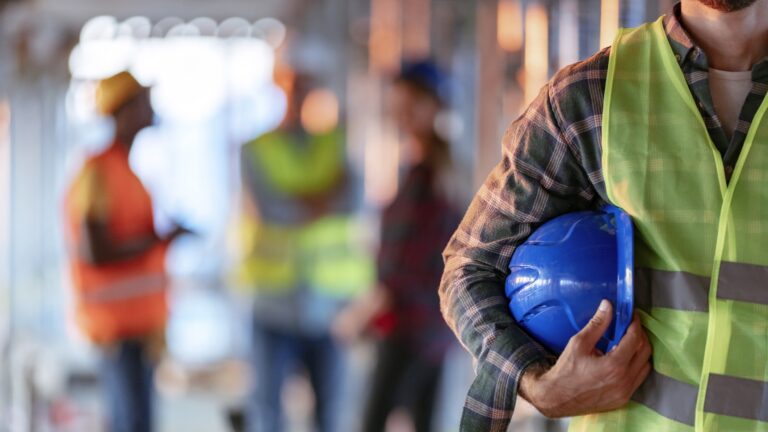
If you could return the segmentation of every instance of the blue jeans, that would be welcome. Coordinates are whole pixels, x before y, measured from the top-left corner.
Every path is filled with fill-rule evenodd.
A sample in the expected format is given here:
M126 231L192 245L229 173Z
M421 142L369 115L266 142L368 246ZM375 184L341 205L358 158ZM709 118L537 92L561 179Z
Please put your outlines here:
M102 379L105 392L108 418L108 431L113 432L151 432L152 425L153 366L146 357L146 348L144 342L132 340L118 342L114 348L104 352L102 360Z
M344 366L344 356L341 350L329 335L315 336L304 336L269 328L257 322L254 326L254 354L252 364L254 372L253 393L248 409L247 420L247 431L252 432L280 432L285 430L284 417L281 405L281 389L287 377L304 367L308 373L315 394L316 406L316 427L319 432L335 432L343 386L342 381Z

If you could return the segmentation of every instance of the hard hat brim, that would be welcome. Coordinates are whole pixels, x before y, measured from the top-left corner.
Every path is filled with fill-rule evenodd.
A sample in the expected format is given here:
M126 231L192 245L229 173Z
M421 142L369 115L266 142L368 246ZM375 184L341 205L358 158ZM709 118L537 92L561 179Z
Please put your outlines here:
M617 262L618 266L617 273L617 299L615 307L615 332L613 338L609 341L608 351L617 345L626 332L633 319L634 301L634 280L633 276L634 266L634 236L631 218L624 210L612 205L607 205L601 210L614 216L617 242Z

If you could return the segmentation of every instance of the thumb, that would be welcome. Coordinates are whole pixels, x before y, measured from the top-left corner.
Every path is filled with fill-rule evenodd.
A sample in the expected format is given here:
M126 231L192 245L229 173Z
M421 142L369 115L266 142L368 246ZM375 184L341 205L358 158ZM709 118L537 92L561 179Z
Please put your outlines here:
M573 337L575 338L579 349L591 352L610 325L613 315L613 308L611 304L608 300L603 299L600 304L596 312L584 328Z

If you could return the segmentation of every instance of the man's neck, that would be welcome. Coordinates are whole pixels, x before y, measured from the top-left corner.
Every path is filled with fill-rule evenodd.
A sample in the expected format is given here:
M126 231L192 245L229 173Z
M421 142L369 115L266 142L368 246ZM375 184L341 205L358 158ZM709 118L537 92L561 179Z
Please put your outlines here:
M118 131L115 136L116 140L119 144L123 146L129 151L132 147L134 141L137 134L137 132Z
M749 7L738 11L727 13L716 10L706 6L696 0L681 0L681 12L683 24L691 36L706 54L710 67L721 70L732 71L746 71L751 69L753 65L768 55L768 0L759 0Z

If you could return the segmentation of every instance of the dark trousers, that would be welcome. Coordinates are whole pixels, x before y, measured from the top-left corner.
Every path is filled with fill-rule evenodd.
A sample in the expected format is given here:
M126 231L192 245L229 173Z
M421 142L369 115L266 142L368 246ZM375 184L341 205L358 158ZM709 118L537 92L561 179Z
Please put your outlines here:
M113 347L105 351L102 360L102 376L103 384L106 395L108 419L108 431L113 432L152 432L153 364L147 359L145 342L133 340L127 340L118 343Z
M417 432L430 432L431 423L442 365L424 361L403 342L392 339L385 339L379 343L377 349L378 355L372 378L370 393L364 415L363 432L383 432L387 417L397 407L404 407L413 419Z
M319 432L338 432L336 424L340 408L339 404L343 383L344 357L340 348L329 335L307 336L270 328L257 322L254 327L254 349L253 368L254 372L253 395L247 416L247 431L252 432L280 432L286 430L281 403L281 389L288 377L303 368L307 371L315 396L316 427Z

